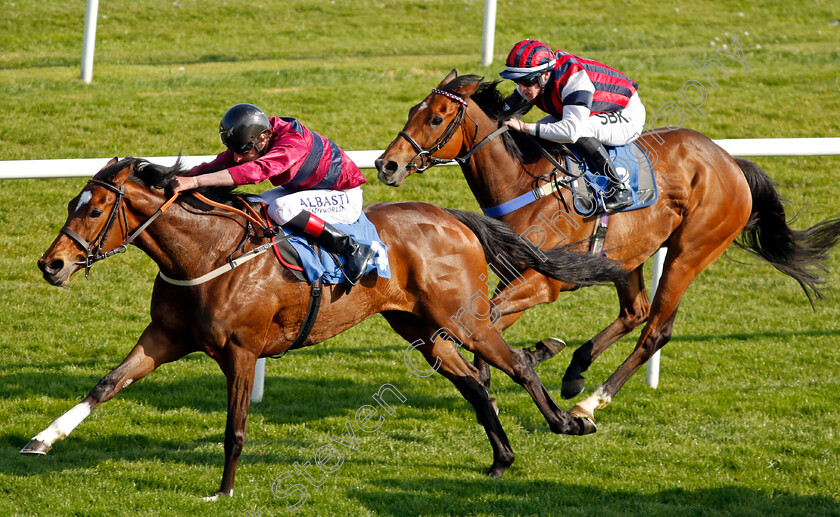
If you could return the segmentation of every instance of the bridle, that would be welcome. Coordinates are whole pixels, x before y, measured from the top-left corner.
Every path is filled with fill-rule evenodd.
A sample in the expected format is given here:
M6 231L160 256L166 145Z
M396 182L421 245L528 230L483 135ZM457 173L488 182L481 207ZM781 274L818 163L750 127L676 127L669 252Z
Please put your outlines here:
M434 157L433 154L445 146L451 139L462 123L466 115L467 101L461 97L450 92L438 89L432 89L432 93L442 95L458 103L459 107L458 112L438 139L428 149L424 149L414 138L404 131L400 131L398 135L404 137L411 145L417 153L405 166L415 168L417 173L422 173L432 166L446 163L451 160ZM507 126L502 126L486 138L462 157L455 156L454 160L463 165L476 151L486 143L507 130ZM415 163L419 158L419 164Z
M181 193L176 193L170 198L147 220L132 232L128 233L128 223L124 201L125 193L125 187L92 178L88 183L102 187L114 193L116 197L105 225L91 244L73 230L66 226L62 227L60 232L68 236L85 251L86 256L84 260L74 263L85 267L85 277L89 280L89 272L93 264L100 261L126 251L129 244L171 206ZM257 228L261 229L267 239L275 234L275 228L263 224L258 213L249 205L244 203L250 214L229 206L214 202L197 192L193 192L194 197L207 204L242 216ZM102 251L109 234L120 214L127 235L123 242L112 250L106 252ZM244 262L268 250L274 243L260 247L258 253L250 252L245 259L238 262ZM179 285L198 285L194 282L184 282L168 280ZM148 164L142 163L136 166L140 170ZM230 260L234 268L238 264Z
M128 223L124 201L125 191L125 186L117 186L110 183L95 179L91 179L87 183L102 187L114 193L116 197L105 225L91 244L73 230L66 226L62 227L60 232L68 236L80 246L85 252L86 256L84 260L74 263L78 265L83 265L85 269L85 277L89 280L89 272L93 264L97 262L126 251L128 245L174 202L178 195L177 193L171 198L154 214L144 223L132 232L128 234ZM121 214L127 235L124 241L114 249L106 252L101 251L114 224Z

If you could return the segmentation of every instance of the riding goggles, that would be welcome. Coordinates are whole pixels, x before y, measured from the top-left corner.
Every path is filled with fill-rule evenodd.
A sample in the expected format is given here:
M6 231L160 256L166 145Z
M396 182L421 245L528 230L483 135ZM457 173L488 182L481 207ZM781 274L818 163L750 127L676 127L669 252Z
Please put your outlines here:
M221 131L220 136L222 143L230 150L237 154L247 154L256 143L252 140L241 144L234 139L231 131Z
M527 87L533 86L533 85L538 83L540 76L542 72L531 76L529 76L519 79L515 79L514 82L519 85Z

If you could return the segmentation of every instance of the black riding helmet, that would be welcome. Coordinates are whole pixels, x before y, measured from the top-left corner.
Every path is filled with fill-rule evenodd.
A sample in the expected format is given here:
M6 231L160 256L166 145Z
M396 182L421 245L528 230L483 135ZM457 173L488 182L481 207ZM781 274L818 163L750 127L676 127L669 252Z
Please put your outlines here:
M222 118L219 127L220 137L224 145L229 149L238 154L246 154L256 142L259 135L270 129L269 119L261 109L254 105L246 103L242 103L229 108Z

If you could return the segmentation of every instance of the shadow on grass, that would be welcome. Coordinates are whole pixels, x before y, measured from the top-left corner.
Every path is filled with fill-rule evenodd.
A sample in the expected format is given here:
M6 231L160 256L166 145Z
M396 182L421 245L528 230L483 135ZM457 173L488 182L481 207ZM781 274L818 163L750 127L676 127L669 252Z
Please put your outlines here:
M678 327L669 341L671 344L677 342L704 342L716 340L736 340L741 341L755 339L773 338L782 339L794 339L800 337L827 337L840 336L840 330L818 330L782 332L778 331L760 332L741 332L725 334L680 334ZM556 357L567 354L586 342L586 339L559 336L567 343L567 350ZM522 348L530 346L539 341L538 336L533 336L538 339L531 341L527 340L509 341L510 345L515 348ZM622 339L621 342L637 341L642 325L630 335Z
M374 487L349 491L348 495L361 503L375 515L400 517L410 515L439 516L482 514L494 515L599 516L708 515L751 516L782 515L837 516L840 512L840 503L828 496L804 496L770 491L766 492L735 486L689 490L674 489L655 491L645 486L645 494L638 491L610 491L597 486L578 485L546 481L531 482L488 479L468 480L438 478L418 480L392 479L375 481Z

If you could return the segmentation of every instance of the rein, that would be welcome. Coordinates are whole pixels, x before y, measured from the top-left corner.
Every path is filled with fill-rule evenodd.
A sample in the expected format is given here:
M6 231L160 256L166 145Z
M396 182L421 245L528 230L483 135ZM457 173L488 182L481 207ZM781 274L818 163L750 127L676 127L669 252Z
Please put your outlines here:
M262 228L266 231L268 231L260 217L259 213L252 207L247 202L243 202L244 205L250 213L250 214L236 208L213 201L198 192L193 192L194 197L208 205L231 212L246 218L248 220L253 224L255 228Z
M128 232L128 224L124 200L126 188L92 178L88 183L102 187L114 193L117 198L113 205L105 225L91 244L76 232L65 225L59 230L77 243L86 253L85 259L75 263L84 266L86 279L90 279L90 270L94 263L127 251L127 247L161 215L173 204L181 193L176 193L170 198L147 220L128 235L122 243L112 250L103 253L102 249L114 224L121 215L126 232ZM190 280L178 280L169 278L160 271L159 275L165 282L180 286L192 286L202 284L227 272L269 250L275 243L269 243L258 247L234 259L228 259L226 264L198 278ZM211 200L197 192L192 192L195 197L208 205L228 211L244 217L253 224L255 228L262 228L264 233L274 235L272 227L266 227L256 211L247 203L243 203L252 214Z

